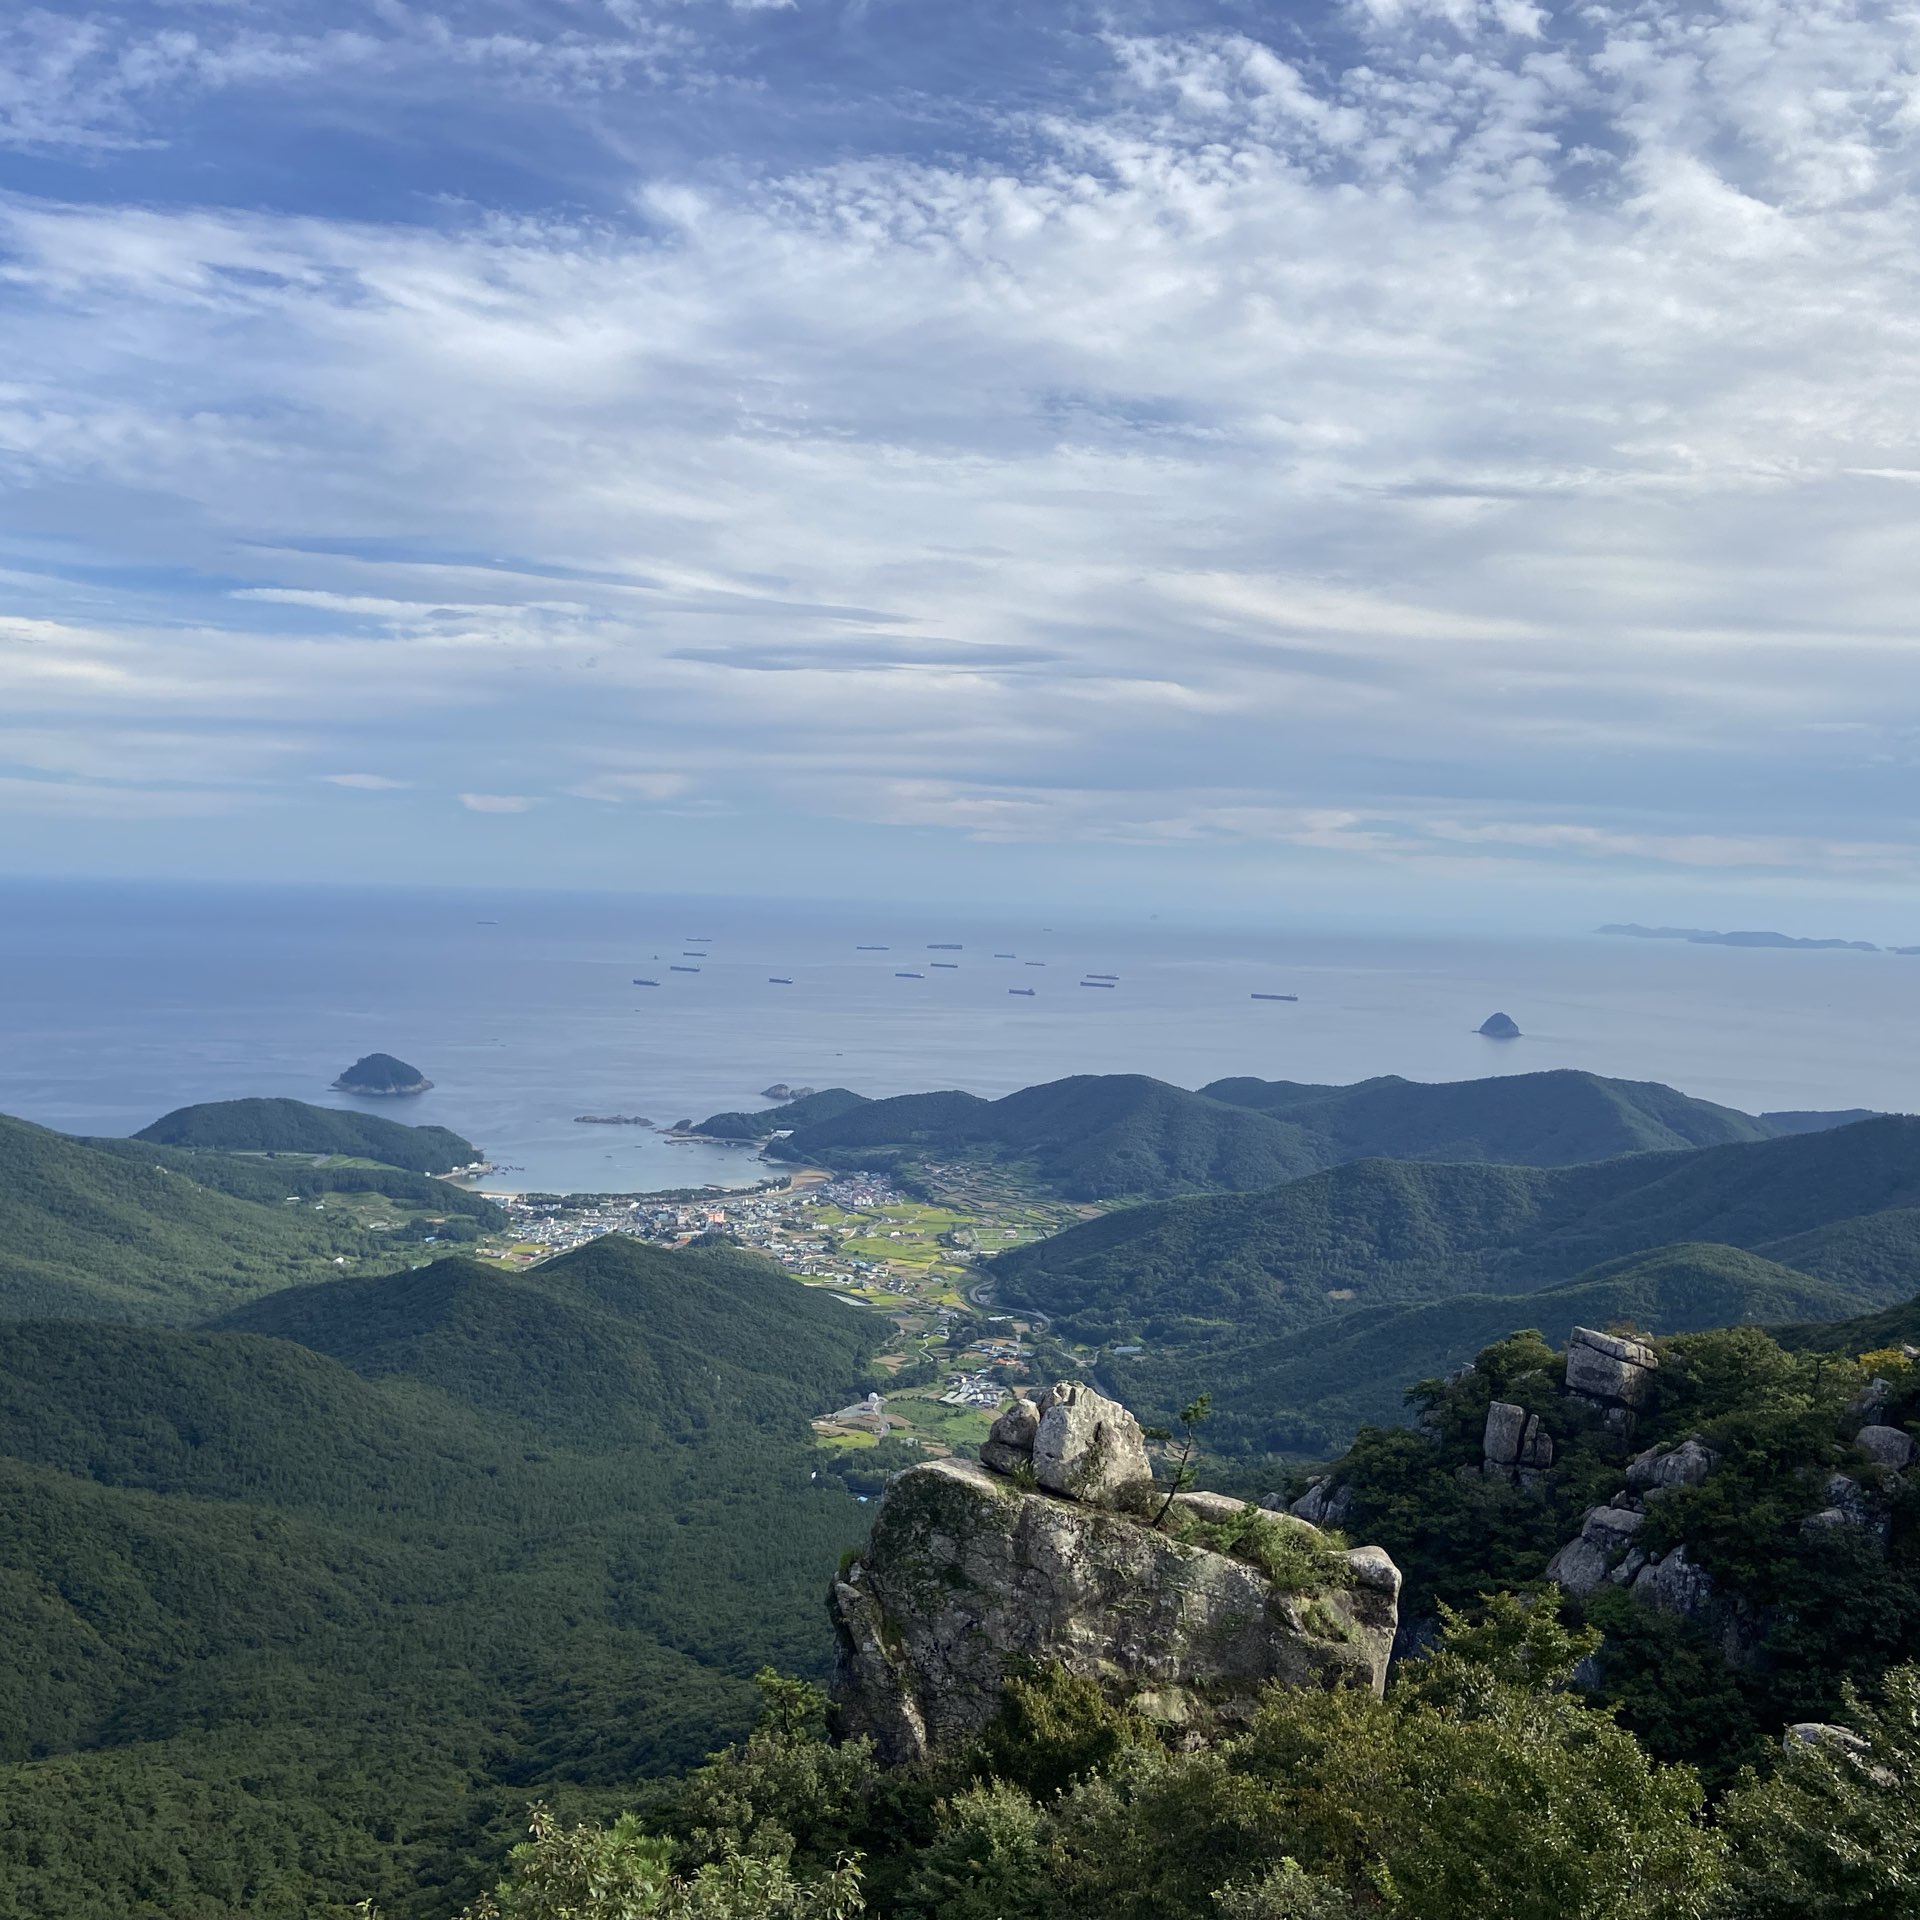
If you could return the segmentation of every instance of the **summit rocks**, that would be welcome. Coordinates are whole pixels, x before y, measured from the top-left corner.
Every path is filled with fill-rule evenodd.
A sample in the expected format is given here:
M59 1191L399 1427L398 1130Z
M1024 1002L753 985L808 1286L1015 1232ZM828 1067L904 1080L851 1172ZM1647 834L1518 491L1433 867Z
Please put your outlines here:
M915 1466L888 1483L865 1551L834 1584L829 1601L840 1645L833 1692L840 1731L871 1736L885 1760L906 1761L977 1736L995 1716L1008 1678L1050 1664L1093 1681L1110 1700L1172 1725L1198 1730L1247 1720L1266 1685L1383 1687L1398 1618L1399 1570L1380 1548L1344 1549L1308 1523L1217 1494L1178 1494L1162 1528L1148 1520L1165 1498L1152 1492L1144 1438L1128 1410L1080 1383L1063 1383L1004 1412L978 1464L948 1459Z

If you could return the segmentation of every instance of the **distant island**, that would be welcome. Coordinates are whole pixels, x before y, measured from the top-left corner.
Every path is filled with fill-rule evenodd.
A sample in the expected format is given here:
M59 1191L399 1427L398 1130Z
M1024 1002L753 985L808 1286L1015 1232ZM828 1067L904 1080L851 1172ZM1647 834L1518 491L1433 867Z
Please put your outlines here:
M1600 934L1648 939L1673 939L1690 943L1752 948L1881 951L1875 943L1834 938L1807 938L1790 936L1774 931L1717 931L1693 928L1644 926L1636 923L1604 925L1595 930Z
M815 1094L816 1090L811 1087L803 1086L791 1087L783 1082L776 1082L763 1089L760 1097L771 1100L786 1102L810 1098Z
M1477 1030L1482 1036L1503 1040L1508 1040L1522 1037L1516 1022L1506 1012L1495 1012Z
M414 1095L430 1090L433 1085L416 1067L385 1053L375 1053L363 1057L346 1070L331 1084L334 1090L380 1097Z

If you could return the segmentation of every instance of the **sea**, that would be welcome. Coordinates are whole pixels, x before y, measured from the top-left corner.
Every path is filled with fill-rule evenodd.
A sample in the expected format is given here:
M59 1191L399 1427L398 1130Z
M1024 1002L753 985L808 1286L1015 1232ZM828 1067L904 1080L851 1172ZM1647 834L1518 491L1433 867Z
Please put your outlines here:
M953 1086L991 1097L1068 1074L1139 1072L1190 1087L1230 1074L1339 1084L1386 1073L1430 1082L1567 1067L1666 1084L1743 1110L1920 1106L1913 1041L1920 958L1844 951L1740 949L1556 931L1529 937L1209 925L1113 915L1110 924L991 908L519 892L0 881L0 1111L76 1134L125 1135L184 1103L273 1094L452 1128L480 1145L496 1166L487 1189L628 1192L751 1185L772 1171L752 1150L669 1140L673 1123L760 1104L767 1086L845 1086L872 1097ZM344 1067L375 1050L416 1063L435 1085L417 1098L362 1101L329 1089ZM1522 1037L1496 1042L1475 1031L1496 1010L1514 1018ZM653 1127L583 1125L587 1114L640 1115Z

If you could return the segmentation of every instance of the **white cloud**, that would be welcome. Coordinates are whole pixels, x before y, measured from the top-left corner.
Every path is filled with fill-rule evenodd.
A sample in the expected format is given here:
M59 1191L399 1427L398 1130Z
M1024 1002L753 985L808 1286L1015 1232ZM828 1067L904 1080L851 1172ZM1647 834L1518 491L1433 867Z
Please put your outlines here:
M0 393L0 476L24 502L99 497L98 526L219 582L185 608L154 591L47 586L0 625L0 699L36 729L145 729L181 781L210 729L296 744L254 761L256 777L369 785L327 768L396 763L477 811L526 811L527 794L466 794L473 779L611 804L718 796L758 817L820 813L1016 839L1291 843L1359 857L1894 874L1920 830L1886 813L1884 766L1912 765L1920 730L1911 615L1920 569L1903 482L1920 472L1914 18L1862 0L1548 10L1487 0L1378 0L1348 12L1363 49L1347 62L1236 32L1113 30L1101 87L1027 116L980 162L874 153L820 165L636 179L637 224L505 214L434 227L251 213L5 203L9 375ZM518 64L581 90L646 64L495 24L442 50L464 72ZM169 84L268 86L293 47L287 24L247 75L237 40L176 46ZM120 43L35 25L70 101ZM130 80L81 123L143 136ZM676 23L632 14L633 47L667 47ZM393 9L408 48L451 30ZM347 62L353 50L320 33L299 57Z

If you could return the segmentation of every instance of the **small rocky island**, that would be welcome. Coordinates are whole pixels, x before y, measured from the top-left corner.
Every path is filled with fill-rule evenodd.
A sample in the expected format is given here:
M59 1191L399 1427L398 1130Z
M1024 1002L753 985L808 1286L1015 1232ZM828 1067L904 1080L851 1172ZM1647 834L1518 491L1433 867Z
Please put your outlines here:
M417 1068L387 1053L374 1053L363 1057L342 1073L331 1085L334 1090L365 1096L385 1097L415 1095L431 1090L433 1083Z
M1481 1036L1502 1040L1509 1040L1521 1037L1521 1029L1506 1012L1494 1012L1477 1030Z
M1266 1686L1360 1686L1381 1693L1397 1625L1400 1571L1379 1547L1349 1549L1308 1522L1222 1495L1155 1487L1142 1431L1130 1411L1083 1384L1063 1382L1013 1404L996 1422L979 1463L946 1458L907 1469L886 1486L867 1546L834 1583L829 1600L840 1647L833 1691L839 1731L870 1736L887 1761L903 1763L975 1738L995 1716L1007 1678L1050 1664L1092 1681L1115 1703L1195 1733L1248 1720Z
M812 1097L817 1090L809 1086L791 1086L783 1082L775 1082L761 1091L761 1098L782 1102L789 1102Z

